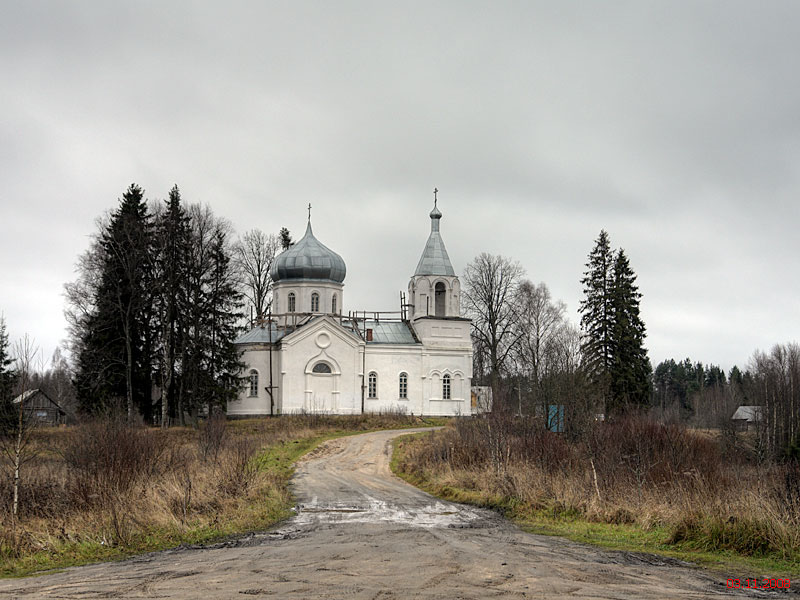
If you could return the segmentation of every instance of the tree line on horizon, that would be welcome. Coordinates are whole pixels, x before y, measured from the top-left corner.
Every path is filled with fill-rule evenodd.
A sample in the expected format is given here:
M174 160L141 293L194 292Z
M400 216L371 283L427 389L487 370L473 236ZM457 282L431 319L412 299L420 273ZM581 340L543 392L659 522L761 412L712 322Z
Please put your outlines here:
M31 387L44 387L87 414L114 409L149 423L183 423L214 407L222 407L238 393L240 364L233 341L241 328L268 314L271 304L271 266L275 257L294 243L286 227L271 235L254 228L236 238L230 223L202 205L185 204L176 185L164 201L147 201L140 186L131 184L114 210L99 219L91 246L78 259L78 280L65 284L71 365L57 348L49 369L39 368L30 374ZM482 252L466 266L463 276L463 310L473 321L474 383L492 386L496 408L546 416L552 406L562 406L567 429L603 414L611 419L632 409L655 411L660 419L682 421L705 427L723 427L740 404L763 405L762 434L766 451L773 453L800 446L800 348L795 344L777 345L768 353L756 351L744 372L734 365L728 376L716 365L669 358L652 369L644 343L646 330L640 314L641 293L625 250L612 249L608 233L602 229L586 259L579 327L567 320L565 302L553 298L546 283L533 284L518 261ZM16 386L4 319L0 317L0 398L7 404Z
M467 314L473 321L474 354L476 379L490 385L499 407L514 408L522 415L524 407L546 415L550 406L563 406L568 412L567 421L592 418L598 413L613 416L632 406L646 406L650 398L651 367L644 344L645 328L639 309L641 295L636 284L636 276L623 250L612 250L607 232L602 231L589 255L582 281L584 293L579 310L581 317L580 329L568 321L564 301L555 301L545 283L534 284L524 277L525 269L510 258L482 253L467 265L464 276L464 303Z
M546 421L553 415L551 407L561 407L560 426L576 435L601 414L610 420L632 410L650 412L658 420L731 430L733 413L741 405L763 406L756 431L759 447L765 456L800 455L800 346L796 343L775 345L769 353L756 351L744 371L733 365L728 375L716 365L684 360L665 359L653 369L644 344L646 329L640 314L641 295L628 257L623 249L613 250L607 232L602 230L589 254L582 279L583 297L579 305L580 327L568 322L565 302L553 299L546 283L534 284L525 277L525 270L516 260L483 252L468 264L464 274L463 293L465 313L473 319L474 383L491 387L497 409L544 416Z

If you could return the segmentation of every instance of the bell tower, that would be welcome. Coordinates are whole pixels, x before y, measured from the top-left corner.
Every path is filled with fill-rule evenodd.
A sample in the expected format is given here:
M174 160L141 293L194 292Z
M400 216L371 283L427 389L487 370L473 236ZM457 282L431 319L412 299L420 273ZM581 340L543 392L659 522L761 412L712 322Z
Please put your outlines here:
M440 233L440 222L443 214L438 208L438 189L434 189L434 208L430 213L431 231L424 250L409 284L408 300L411 305L410 319L414 320L422 317L443 318L460 317L460 282L454 271Z

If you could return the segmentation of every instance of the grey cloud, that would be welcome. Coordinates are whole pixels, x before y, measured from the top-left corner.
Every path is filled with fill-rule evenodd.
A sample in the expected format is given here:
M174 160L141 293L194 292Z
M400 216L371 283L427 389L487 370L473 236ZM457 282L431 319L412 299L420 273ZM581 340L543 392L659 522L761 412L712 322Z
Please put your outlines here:
M207 202L241 232L255 226L271 231L285 225L302 235L305 204L313 203L317 235L348 261L347 308L394 309L426 241L432 186L442 189L443 235L456 270L482 250L511 255L567 302L575 319L584 259L601 227L608 229L615 245L625 247L640 277L653 359L689 354L700 360L742 364L756 346L797 338L798 319L793 301L800 290L790 275L799 269L800 244L797 240L800 134L796 113L800 92L795 63L800 8L793 2L643 2L353 3L7 3L0 27L0 159L0 262L5 280L21 281L25 291L2 285L0 303L13 334L30 331L48 348L63 338L60 285L73 277L71 266L86 244L96 216L113 206L131 180L140 183L151 198L163 198L176 182L187 200ZM48 240L34 252L19 252L33 231Z

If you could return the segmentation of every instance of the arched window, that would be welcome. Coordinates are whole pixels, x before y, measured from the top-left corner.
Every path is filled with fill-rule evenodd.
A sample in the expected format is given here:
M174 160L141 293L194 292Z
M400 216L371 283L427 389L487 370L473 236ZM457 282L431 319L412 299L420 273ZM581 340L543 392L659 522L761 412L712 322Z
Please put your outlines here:
M251 369L249 373L249 397L258 397L258 386L259 374L255 369Z
M332 297L331 306L331 313L333 314L337 314L337 297L335 293Z
M317 362L312 369L312 373L325 374L331 374L332 372L331 368L329 364L325 362Z
M401 372L399 376L399 399L408 399L408 376L406 372Z
M445 374L442 379L442 398L445 400L451 400L451 379L449 374Z
M373 399L377 398L377 373L374 372L370 372L368 378L368 398Z
M435 316L440 317L445 317L445 309L446 291L445 284L441 282L437 282L435 286Z
M311 296L311 312L314 313L319 312L319 301L320 301L318 293L314 292Z
M292 313L295 312L296 308L296 301L295 294L291 291L288 295L288 312Z

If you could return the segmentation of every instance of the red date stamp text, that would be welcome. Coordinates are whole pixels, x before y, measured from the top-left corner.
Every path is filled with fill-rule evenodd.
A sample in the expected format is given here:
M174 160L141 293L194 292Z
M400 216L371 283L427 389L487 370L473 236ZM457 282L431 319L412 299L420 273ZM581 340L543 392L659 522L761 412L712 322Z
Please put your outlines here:
M791 585L790 579L778 578L729 578L727 581L727 588L732 589L790 589Z

